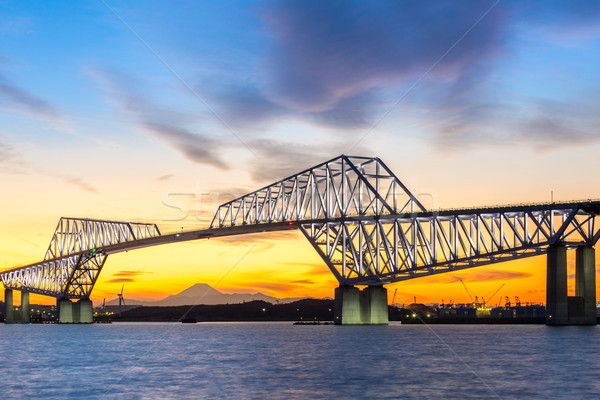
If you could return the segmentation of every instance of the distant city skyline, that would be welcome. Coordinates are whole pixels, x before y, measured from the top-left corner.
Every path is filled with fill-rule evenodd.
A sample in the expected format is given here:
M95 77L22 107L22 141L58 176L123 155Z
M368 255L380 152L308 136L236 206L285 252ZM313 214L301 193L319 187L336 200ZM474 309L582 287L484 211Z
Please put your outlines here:
M598 62L600 55L600 2L503 1L410 3L406 2L301 2L287 1L179 2L103 1L80 4L6 1L0 7L0 159L3 195L0 199L0 266L9 267L41 260L60 216L68 216L157 223L163 233L207 227L218 204L338 155L348 154L380 157L428 209L460 207L600 198L600 186L595 173L600 163L600 114ZM278 297L332 297L337 281L300 232L293 231L172 244L110 256L91 296L95 302L114 296L125 282L128 295L145 300L156 300L202 281L225 293L238 288ZM485 297L505 283L500 295L532 302L545 301L545 257L534 258L391 284L389 293L398 288L398 302L468 301L459 279L466 281L472 294ZM31 303L53 300L32 295Z

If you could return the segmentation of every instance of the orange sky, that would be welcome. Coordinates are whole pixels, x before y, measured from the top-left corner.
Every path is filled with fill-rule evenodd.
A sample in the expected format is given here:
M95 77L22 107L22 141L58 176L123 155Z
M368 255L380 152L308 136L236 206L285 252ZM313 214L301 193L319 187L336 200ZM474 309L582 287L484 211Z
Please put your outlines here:
M8 211L1 215L0 248L3 268L42 260L60 216L84 217L157 223L163 233L207 227L218 204L262 186L250 181L243 166L225 172L208 166L189 170L189 162L173 156L165 157L169 159L168 169L158 168L150 162L138 160L145 168L109 168L96 176L95 166L88 175L94 190L84 190L68 181L45 174L2 174L9 194L0 198L0 207ZM324 263L299 231L275 232L165 245L112 255L108 259L92 294L95 303L115 298L124 282L126 298L159 299L178 292L196 283L207 283L224 292L259 292L278 297L332 297L337 283ZM387 163L428 208L504 204L547 200L543 186L553 188L555 200L597 197L590 189L566 179L542 183L538 181L505 181L491 185L475 179L492 168L482 163L479 171L466 168L463 161L451 159L445 161L445 174L441 175L435 170L403 171L403 163L391 159ZM504 282L505 286L492 302L504 296L519 296L523 302L545 302L545 260L543 256L417 279L388 285L390 302L394 289L398 289L396 302L409 303L417 296L417 301L425 303L446 301L467 302L468 297L459 280L463 279L473 295L488 297ZM464 189L457 190L457 182L443 178L462 174ZM33 295L32 302L52 303L53 299ZM173 176L163 180L164 172L173 172ZM573 254L569 254L571 268L574 264ZM300 170L311 165L300 165L295 170ZM563 173L557 169L556 179ZM484 158L481 154L472 159ZM271 183L265 177L264 184Z
M92 294L92 299L97 305L105 298L109 300L114 299L124 283L126 298L145 300L157 300L180 291L196 283L207 283L225 293L241 292L250 293L260 292L277 297L333 297L333 291L337 284L333 276L308 242L299 231L285 231L163 245L109 256ZM453 301L457 303L469 302L469 298L460 281L464 281L472 295L487 298L504 283L504 287L496 294L491 303L504 302L504 296L509 296L513 302L516 295L524 302L545 302L545 256L530 258L406 281L387 285L389 302L397 288L396 303L411 303L416 295L417 302L434 303ZM39 244L29 240L26 235L13 235L14 260L21 255L21 251L29 251L31 261L42 256L42 241L38 239ZM45 296L31 295L31 302L51 304L54 300ZM569 251L570 274L574 272L574 251ZM569 280L570 291L574 290L574 279ZM32 232L31 238L43 237Z

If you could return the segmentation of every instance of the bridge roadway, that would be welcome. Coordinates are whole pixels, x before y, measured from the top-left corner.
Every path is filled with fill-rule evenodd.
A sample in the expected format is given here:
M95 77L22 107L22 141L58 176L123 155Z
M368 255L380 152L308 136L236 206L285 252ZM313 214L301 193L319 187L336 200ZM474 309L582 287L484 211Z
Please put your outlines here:
M555 202L549 203L508 205L504 206L444 209L398 214L366 215L349 217L325 218L296 221L264 222L255 224L223 227L217 228L212 227L196 230L167 234L108 245L95 248L96 253L107 255L161 245L197 240L239 235L290 230L294 230L315 224L348 224L362 222L412 221L413 220L428 221L434 218L454 217L458 215L488 215L550 211L558 209L582 209L594 214L600 214L600 200L585 200L583 201ZM31 264L2 269L0 274L4 274L25 269L41 264L37 262ZM82 251L70 253L68 257L90 254L90 249ZM66 257L58 257L43 261L47 263L62 260ZM390 283L390 281L381 282L378 284ZM600 239L595 236L594 241ZM600 235L599 230L596 236ZM571 243L572 246L578 243Z
M160 235L157 225L87 219L61 218L43 261L2 271L0 276L5 287L6 319L28 321L28 312L17 319L13 317L12 290L21 290L24 311L31 292L57 298L62 322L91 322L91 302L89 296L108 255L151 246L234 235L300 229L340 283L335 294L335 322L343 324L387 324L387 294L383 284L543 254L548 254L547 303L547 324L595 324L595 278L594 245L600 238L600 224L596 223L600 210L600 201L583 201L439 210L427 210L379 158L340 156L219 206L210 228ZM576 296L567 296L566 252L568 248L577 248ZM366 285L362 292L353 285Z

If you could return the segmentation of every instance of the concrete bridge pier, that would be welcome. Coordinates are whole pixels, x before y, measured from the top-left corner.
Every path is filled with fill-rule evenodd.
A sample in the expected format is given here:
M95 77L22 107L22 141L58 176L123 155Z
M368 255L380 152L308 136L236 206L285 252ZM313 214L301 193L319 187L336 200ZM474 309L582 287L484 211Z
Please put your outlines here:
M92 301L88 299L81 299L77 302L73 302L68 299L57 299L57 307L59 315L58 320L60 324L83 323L93 323Z
M334 314L334 323L337 325L375 325L388 324L389 321L388 316L387 289L382 286L368 286L362 290L350 285L342 285L335 289Z
M24 323L30 323L30 309L29 292L21 292L21 310L20 321L17 322Z
M590 246L578 246L576 252L575 291L575 296L568 296L567 275L567 248L563 245L554 245L547 248L547 286L546 325L595 325L597 320L596 313L595 260L595 249Z
M5 309L4 311L5 323L14 323L14 317L13 294L13 290L9 289L5 289L4 292L4 303Z
M30 311L29 292L21 292L21 304L19 312L15 312L14 304L13 291L12 289L5 289L5 296L4 300L5 308L4 313L5 319L5 323L30 323Z

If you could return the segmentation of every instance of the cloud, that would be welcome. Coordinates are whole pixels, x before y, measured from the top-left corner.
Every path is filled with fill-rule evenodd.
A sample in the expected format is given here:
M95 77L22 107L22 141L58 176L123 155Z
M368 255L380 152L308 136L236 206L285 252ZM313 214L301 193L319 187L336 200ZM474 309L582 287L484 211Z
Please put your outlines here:
M22 155L18 150L14 144L4 141L0 141L0 164L5 172L10 172L19 174L23 173L30 167L27 162L23 160ZM2 139L0 136L0 140Z
M240 235L225 236L213 238L211 239L219 242L231 244L237 244L241 243L248 244L262 244L269 245L268 248L274 247L273 241L286 241L297 240L302 234L295 230L290 230L288 231L278 231Z
M212 165L224 169L228 169L228 167L218 156L219 152L215 149L220 145L216 141L206 136L191 133L183 128L159 123L145 122L142 125L156 137L169 143L170 146L178 150L188 159L196 163L202 163Z
M273 102L295 110L314 113L333 111L345 101L378 88L410 82L415 76L425 71L457 41L489 9L493 2L461 2L441 1L429 3L381 2L374 4L338 1L307 4L299 1L269 3L264 16L265 25L273 37L273 45L268 63L269 72L274 78L265 89L267 98ZM454 83L452 93L463 91L472 83L473 67L495 56L502 42L503 14L498 11L485 16L485 22L479 25L449 52L429 78Z
M468 34L462 37L495 2L490 0L476 3L447 1L412 3L391 1L368 4L352 1L316 2L310 4L300 1L267 1L261 9L265 35L268 40L268 53L257 61L256 70L246 76L203 80L199 88L228 122L237 127L274 122L285 118L303 120L319 125L350 130L369 128L397 98L443 55L448 52L440 63L429 74L423 83L432 86L432 99L454 99L480 85L490 71L488 65L502 49L505 29L504 14L498 6Z
M139 270L122 270L112 274L113 276L126 277L130 277L137 276L145 274L149 273L148 272Z
M90 193L97 193L97 190L92 186L86 182L81 178L77 177L68 177L63 179L68 183L80 188Z
M377 98L370 91L340 100L334 108L328 110L316 112L308 111L306 112L274 102L267 98L263 90L256 85L248 83L230 83L226 85L217 85L212 81L203 83L200 87L200 91L207 92L208 96L220 115L230 124L238 128L247 130L249 124L253 126L269 124L286 119L304 120L319 125L340 128L359 128L369 126L373 121L368 107L377 104Z
M158 181L167 181L174 177L174 174L169 174L161 176L155 179Z
M26 90L9 81L7 78L0 75L0 97L3 97L7 101L17 106L22 108L31 113L43 118L58 119L60 118L60 114L57 110L54 105L33 93Z
M600 139L600 133L596 128L600 122L599 114L592 111L566 101L553 101L538 99L525 99L527 112L522 111L523 106L499 105L493 107L479 106L462 112L452 120L444 121L446 133L434 138L436 145L443 149L453 148L462 150L479 146L509 147L517 143L526 143L541 151L558 149L565 145L576 146L582 146L591 141Z
M145 274L149 273L149 272L138 270L121 270L112 274L112 277L117 277L106 281L108 283L122 283L135 282L135 277Z
M201 89L231 125L248 128L284 120L302 120L318 125L338 128L330 134L347 138L355 129L370 129L397 101L402 100L392 111L428 116L422 127L434 132L423 138L444 149L483 146L519 142L549 149L567 144L580 144L591 138L598 138L593 123L579 127L572 123L579 115L569 115L558 107L558 114L548 107L524 107L518 93L499 94L498 74L505 74L504 63L526 47L516 36L542 30L545 38L552 32L563 38L585 35L599 37L598 19L600 7L597 2L530 1L526 3L511 1L460 2L446 0L434 2L385 1L374 3L343 1L307 3L300 1L267 1L261 9L265 35L269 42L267 53L257 64L256 70L242 78L232 77L202 82ZM274 161L275 173L258 165L252 172L255 181L289 172ZM260 141L250 145L258 153L263 152ZM295 156L301 151L287 151L288 155ZM592 113L599 114L596 106Z
M317 141L311 140L304 140L303 144L282 140L256 139L248 143L255 149L260 158L249 160L248 168L253 181L273 183L332 158L339 156L348 150L349 145L347 140L330 140L323 138ZM355 146L352 150L353 155L363 155L367 156L373 153L362 146Z
M134 282L135 280L136 279L128 278L114 278L116 279L112 279L105 282L110 283L123 283Z
M307 279L302 279L304 280L295 280L290 282L294 284L309 285L313 285L317 283L316 281Z
M160 140L179 152L186 158L194 163L210 165L222 169L229 168L220 158L221 150L224 145L221 141L207 135L194 132L182 125L186 122L191 123L195 118L172 110L166 107L160 107L152 102L151 98L139 89L141 85L135 77L120 71L106 69L90 71L90 74L100 81L108 91L110 99L125 112L133 115L137 124L152 136Z
M456 273L433 276L426 279L428 283L436 284L441 282L446 283L456 283L462 280L466 282L479 282L496 281L500 280L503 281L533 277L534 275L528 272L520 271L506 271L484 268L469 271L468 277L464 275L459 275Z

